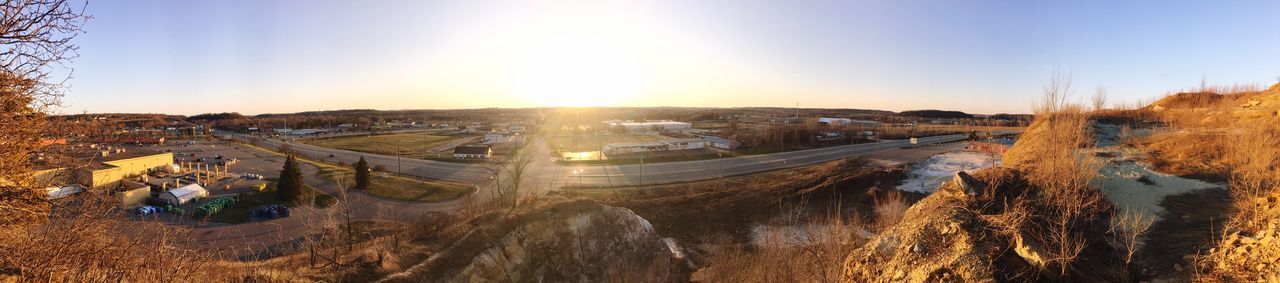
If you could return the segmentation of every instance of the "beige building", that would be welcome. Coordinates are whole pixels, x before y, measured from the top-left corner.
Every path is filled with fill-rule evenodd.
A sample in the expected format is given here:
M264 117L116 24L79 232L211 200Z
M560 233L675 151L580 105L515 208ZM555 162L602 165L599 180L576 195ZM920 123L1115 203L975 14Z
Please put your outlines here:
M172 153L159 152L147 150L106 150L94 153L91 164L75 169L72 175L77 183L93 188L105 188L117 185L124 178L142 175L154 170L160 170L173 163L174 157Z
M125 180L120 182L120 185L111 194L116 200L120 208L124 209L137 207L145 205L146 201L151 195L151 186L142 183Z

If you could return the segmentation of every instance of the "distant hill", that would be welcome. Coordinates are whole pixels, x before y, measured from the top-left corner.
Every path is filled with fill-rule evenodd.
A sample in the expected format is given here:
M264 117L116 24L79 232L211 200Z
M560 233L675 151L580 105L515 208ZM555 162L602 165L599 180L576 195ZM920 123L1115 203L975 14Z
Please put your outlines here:
M187 121L217 121L239 119L245 118L245 116L239 113L235 112L225 112L223 113L212 113L200 114L187 117Z
M973 118L973 115L958 111L934 110L910 110L898 113L902 116L926 118L942 118L946 119L959 118Z

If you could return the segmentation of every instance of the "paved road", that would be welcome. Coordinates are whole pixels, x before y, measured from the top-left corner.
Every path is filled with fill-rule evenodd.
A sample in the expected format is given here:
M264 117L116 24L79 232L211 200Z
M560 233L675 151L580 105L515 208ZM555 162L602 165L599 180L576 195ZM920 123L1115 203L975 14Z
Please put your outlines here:
M562 165L552 162L543 138L534 138L529 146L539 158L529 170L530 182L540 188L554 188L564 186L628 186L686 182L762 172L813 164L909 146L909 142L905 140L885 141L779 153L755 155L743 157L636 165ZM372 166L381 166L387 170L413 176L475 184L485 184L492 174L480 165L405 158L321 147L294 142L260 139L259 144L268 148L277 148L283 143L287 143L293 150L310 157L353 163L363 155ZM952 135L918 138L918 144L925 145L964 140L968 135Z
M530 165L522 191L528 193L543 192L564 186L622 186L693 181L782 169L819 163L832 160L898 149L909 145L908 141L886 141L790 152L708 160L637 165L560 165L552 161L544 139L535 137L529 145L539 157ZM297 239L315 227L322 227L319 222L334 221L339 212L332 209L298 209L293 217L235 225L199 225L193 229L193 239L197 246L207 248L218 247L232 249L232 254L226 256L245 258L269 256L274 252L287 252ZM312 157L354 163L361 155L374 166L381 165L389 171L401 168L403 174L475 184L483 191L491 191L490 172L479 165L403 158L320 147L297 143L289 143L293 150ZM425 212L454 210L462 206L462 199L440 203L430 203L399 201L370 196L354 191L346 202L358 208L355 219L377 219L411 222ZM305 178L308 184L331 195L340 196L337 186L322 178ZM919 138L919 144L934 144L965 139L965 135ZM279 148L281 141L259 140L259 145L268 148ZM315 170L313 166L302 166L306 176L312 176Z

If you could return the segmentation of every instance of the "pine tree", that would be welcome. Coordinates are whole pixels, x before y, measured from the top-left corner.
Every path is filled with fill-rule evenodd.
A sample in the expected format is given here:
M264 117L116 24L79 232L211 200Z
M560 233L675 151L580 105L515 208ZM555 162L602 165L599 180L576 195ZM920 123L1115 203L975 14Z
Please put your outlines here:
M370 169L366 161L362 155L361 157L354 167L355 172L355 185L356 189L360 190L364 190L368 189L371 183Z
M302 184L303 186L302 176L297 162L293 156L288 156L281 171L277 185L276 193L279 200L287 202L295 202L301 194Z

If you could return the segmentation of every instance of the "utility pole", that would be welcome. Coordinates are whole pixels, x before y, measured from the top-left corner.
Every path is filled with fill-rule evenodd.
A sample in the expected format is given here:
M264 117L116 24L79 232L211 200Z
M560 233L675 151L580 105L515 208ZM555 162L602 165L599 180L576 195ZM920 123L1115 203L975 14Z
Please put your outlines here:
M402 174L401 169L400 148L400 144L396 142L396 151L397 171L397 175L398 175Z
M781 152L786 152L785 143L786 135L788 131L785 127L782 131L780 139L781 146L782 144Z
M641 151L640 165L639 170L639 186L643 186L644 182L643 184L644 170L643 172L644 160L645 154L647 150L643 150L645 151Z

